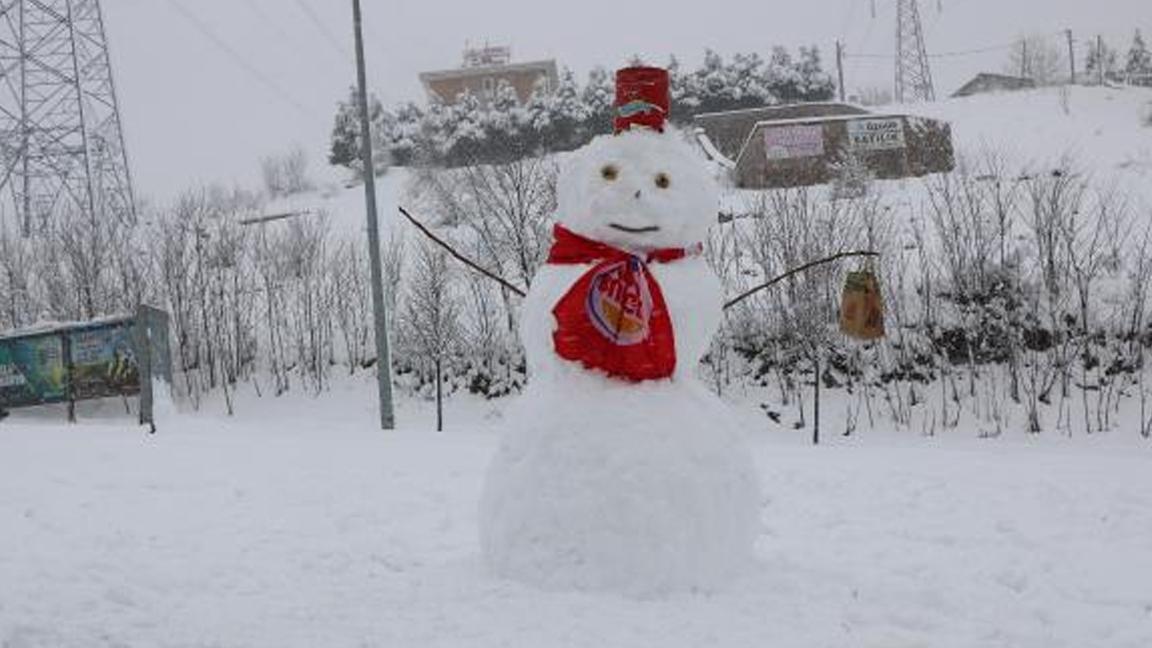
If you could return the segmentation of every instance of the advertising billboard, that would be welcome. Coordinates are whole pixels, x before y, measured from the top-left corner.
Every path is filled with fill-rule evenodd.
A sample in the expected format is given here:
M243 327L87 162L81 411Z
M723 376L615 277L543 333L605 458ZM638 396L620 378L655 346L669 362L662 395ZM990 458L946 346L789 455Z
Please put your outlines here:
M133 344L133 327L130 322L68 333L72 374L73 395L76 400L80 400L138 393L140 386L140 374Z
M870 119L849 121L847 125L850 145L853 150L860 151L876 151L905 149L906 145L903 120L899 118L887 118L883 119Z
M763 131L766 155L769 161L774 161L801 158L823 156L825 151L824 142L824 130L822 126L816 125L791 125L767 128Z
M42 335L33 337L14 339L0 339L0 406L15 407L60 402L68 398L67 370L62 339L55 335Z
M141 305L135 315L112 317L90 322L55 325L0 335L0 419L9 409L67 402L69 419L74 420L75 402L112 397L140 396L140 423L153 424L153 378L172 384L168 335L168 317L164 311Z

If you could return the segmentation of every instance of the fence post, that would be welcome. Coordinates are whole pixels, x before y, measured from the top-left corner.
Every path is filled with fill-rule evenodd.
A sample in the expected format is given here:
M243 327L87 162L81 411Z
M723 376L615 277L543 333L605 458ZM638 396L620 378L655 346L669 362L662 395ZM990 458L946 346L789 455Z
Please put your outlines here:
M149 425L150 433L154 434L156 430L153 412L154 400L152 381L152 367L151 315L147 307L139 304L133 324L133 335L138 376L140 383L139 408L139 425Z

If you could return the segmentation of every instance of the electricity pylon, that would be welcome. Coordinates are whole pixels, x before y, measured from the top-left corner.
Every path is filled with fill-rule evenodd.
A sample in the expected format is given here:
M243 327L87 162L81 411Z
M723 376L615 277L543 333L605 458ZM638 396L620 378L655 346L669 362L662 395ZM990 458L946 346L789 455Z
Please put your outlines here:
M102 15L99 0L0 0L0 190L10 189L20 226L26 236L49 225L54 219L64 216L82 217L94 223L102 219L135 221L135 203Z
M898 0L895 69L895 98L898 103L921 101L931 101L935 99L934 88L925 45L917 0Z

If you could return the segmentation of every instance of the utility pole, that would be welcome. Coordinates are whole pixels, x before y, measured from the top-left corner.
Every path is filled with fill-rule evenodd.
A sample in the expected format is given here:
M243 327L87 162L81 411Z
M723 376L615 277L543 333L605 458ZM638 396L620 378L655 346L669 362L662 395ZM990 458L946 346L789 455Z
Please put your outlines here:
M1029 78L1028 44L1027 38L1021 38L1021 67L1020 78Z
M392 430L395 426L391 380L391 367L385 309L378 223L377 200L369 112L360 0L353 0L353 10L358 86L358 98L361 126L361 152L365 193L371 274L377 360L378 391L381 429Z
M1102 35L1097 35L1097 67L1098 85L1103 86L1104 84L1104 74L1105 62L1104 57L1105 55Z
M846 95L844 79L843 58L844 50L842 42L838 40L836 42L836 61L838 74L839 94L839 100L843 103L846 99Z
M817 348L814 352L813 357L813 361L815 373L814 394L813 425L813 445L820 445L820 423L821 405L820 401L821 393L821 364L820 359L821 349Z
M1077 80L1076 77L1076 65L1073 33L1071 29L1065 30L1067 41L1070 66L1070 78L1071 84L1075 85Z

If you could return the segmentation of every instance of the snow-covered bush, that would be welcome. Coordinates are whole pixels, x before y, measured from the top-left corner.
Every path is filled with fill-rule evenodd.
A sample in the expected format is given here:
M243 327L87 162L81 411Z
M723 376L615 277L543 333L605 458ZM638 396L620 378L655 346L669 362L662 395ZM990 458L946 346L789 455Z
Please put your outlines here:
M439 166L461 166L504 162L545 152L570 151L611 128L614 85L611 74L603 67L594 67L582 87L571 70L563 69L555 88L540 88L523 106L512 87L502 82L487 102L467 91L449 105L433 99L425 109L410 102L388 111L373 97L369 106L378 170L392 163L405 166L429 162ZM804 101L820 101L832 98L835 87L830 75L825 73L817 47L800 47L796 57L783 47L775 47L767 62L757 54L737 54L727 61L718 53L707 50L701 68L685 72L674 57L667 64L671 77L672 121L686 124L698 113ZM334 120L329 163L356 171L360 165L358 112L354 90L339 106Z
M301 146L297 146L282 154L267 156L261 160L261 175L266 193L273 198L307 192L314 188L314 184L309 175L307 154Z
M874 175L863 159L849 150L845 150L831 166L832 178L830 183L831 195L832 199L861 198L867 196L872 186Z

